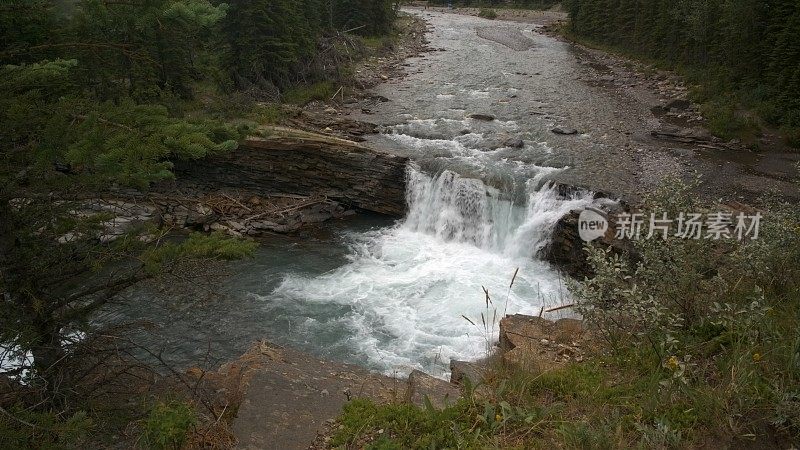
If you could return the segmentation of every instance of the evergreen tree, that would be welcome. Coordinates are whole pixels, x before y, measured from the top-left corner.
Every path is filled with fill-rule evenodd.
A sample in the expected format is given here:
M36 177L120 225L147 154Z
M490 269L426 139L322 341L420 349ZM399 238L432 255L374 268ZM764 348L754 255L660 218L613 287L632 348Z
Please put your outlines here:
M302 60L307 60L314 55L316 39L320 31L302 12L302 4L292 0L233 0L230 5L230 10L223 24L223 30L229 47L226 60L232 69L237 86L245 87L251 84L262 85L268 82L281 86L286 86L293 82L297 81L296 70ZM315 21L317 26L322 21Z

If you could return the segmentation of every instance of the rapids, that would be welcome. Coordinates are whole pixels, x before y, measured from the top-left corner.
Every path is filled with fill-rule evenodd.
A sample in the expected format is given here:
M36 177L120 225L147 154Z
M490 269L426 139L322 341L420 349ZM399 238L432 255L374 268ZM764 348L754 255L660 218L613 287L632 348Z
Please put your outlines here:
M448 50L410 60L409 77L379 86L376 92L392 100L372 106L373 114L363 119L379 123L382 133L370 143L409 156L412 161L407 170L407 215L398 221L367 215L326 224L321 231L266 239L254 260L231 263L212 295L142 286L127 292L120 303L107 307L97 320L108 323L143 321L156 326L140 337L144 344L164 347L164 354L180 365L197 364L210 355L214 361L229 360L244 352L254 340L266 339L332 359L355 363L389 374L406 373L415 367L440 376L447 372L450 359L475 359L486 355L487 349L497 338L497 323L504 312L538 314L542 309L570 301L562 277L539 256L560 216L592 203L590 192L576 193L572 198L559 198L551 180L571 171L571 157L565 147L578 151L589 142L587 136L555 137L548 129L565 118L531 113L546 108L558 99L549 89L561 86L558 76L570 72L575 65L566 47L519 24L497 23L534 42L529 50L517 51L480 38L475 30L487 22L471 17L440 14L427 16L433 26L431 42ZM586 98L586 87L572 87L561 98ZM471 113L488 113L498 116L490 121L471 118ZM487 306L483 288L488 289L492 302ZM519 268L512 288L508 286Z

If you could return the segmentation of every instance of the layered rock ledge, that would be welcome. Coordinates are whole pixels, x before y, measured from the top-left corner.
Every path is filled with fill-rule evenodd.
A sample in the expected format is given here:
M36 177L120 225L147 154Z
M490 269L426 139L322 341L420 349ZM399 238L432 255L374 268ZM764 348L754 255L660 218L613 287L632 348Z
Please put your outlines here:
M278 193L325 197L355 208L399 217L405 213L405 182L407 158L349 141L313 133L279 127L273 127L263 130L263 137L255 137L245 140L238 149L228 154L196 161L176 163L175 171L181 183L201 190L210 191L222 188L239 189L261 195L268 196Z
M415 370L406 378L395 378L371 372L358 366L325 360L302 352L263 341L256 344L245 354L236 360L224 365L217 371L189 370L188 375L197 380L204 380L224 394L231 409L237 411L231 430L238 444L236 448L246 450L275 449L288 450L314 448L328 448L328 440L345 403L356 398L367 398L378 403L410 403L422 407L427 397L436 409L454 403L461 395L460 389L447 382Z

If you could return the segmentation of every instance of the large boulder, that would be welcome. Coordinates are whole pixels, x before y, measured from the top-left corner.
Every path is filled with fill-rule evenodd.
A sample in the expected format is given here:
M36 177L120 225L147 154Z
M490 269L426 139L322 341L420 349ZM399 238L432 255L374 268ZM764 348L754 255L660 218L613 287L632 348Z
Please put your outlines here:
M573 210L558 221L552 233L551 240L544 249L542 256L548 261L558 268L574 278L582 279L593 275L584 247L585 243L579 233L579 218L582 210ZM625 253L633 255L634 251L631 241L616 239L616 222L615 217L620 213L629 210L629 206L626 202L618 200L610 200L611 195L601 192L596 192L594 196L596 203L595 207L604 213L607 217L609 225L604 235L592 242L592 244L604 248L611 248L614 253L621 254ZM557 186L560 195L567 197L580 188L562 184Z

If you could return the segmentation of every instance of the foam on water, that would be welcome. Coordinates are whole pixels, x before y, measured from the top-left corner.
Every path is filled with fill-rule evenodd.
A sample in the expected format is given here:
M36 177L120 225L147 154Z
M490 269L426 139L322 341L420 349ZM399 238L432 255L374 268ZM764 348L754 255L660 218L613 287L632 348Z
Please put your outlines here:
M561 200L552 186L539 187L531 182L526 197L518 205L478 179L464 178L448 170L432 176L410 167L407 186L408 216L394 227L349 236L351 251L349 263L324 275L310 278L294 275L287 276L275 291L275 297L285 302L334 304L346 307L349 312L338 323L348 330L347 345L368 359L371 365L388 373L406 372L413 367L436 372L437 361L445 366L450 358L475 359L485 356L485 335L461 316L467 316L480 325L480 314L486 311L482 286L489 288L499 313L538 313L541 306L556 306L567 300L559 275L548 265L535 257L546 243L557 220L570 210L592 202L588 194ZM297 332L318 334L322 325L312 321L305 321ZM516 267L519 271L512 291L507 289ZM497 339L497 326L490 330L489 340Z

